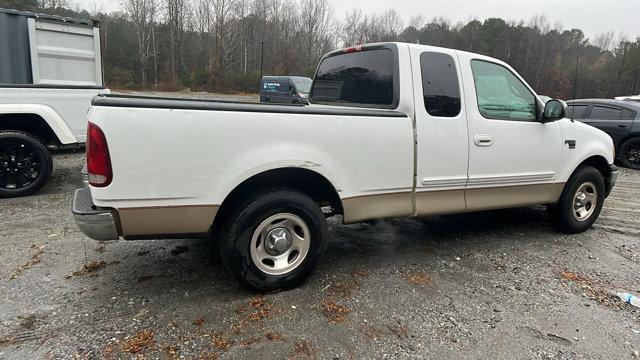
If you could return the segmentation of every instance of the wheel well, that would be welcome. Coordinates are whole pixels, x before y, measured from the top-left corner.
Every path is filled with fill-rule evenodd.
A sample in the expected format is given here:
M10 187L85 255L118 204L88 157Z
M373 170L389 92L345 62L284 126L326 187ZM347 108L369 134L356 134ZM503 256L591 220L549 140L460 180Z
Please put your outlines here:
M0 131L5 130L11 130L24 132L38 138L46 146L57 146L62 145L54 132L41 116L33 114L0 114Z
M583 166L591 166L597 169L601 173L604 178L608 177L608 170L609 164L607 160L602 156L596 155L597 156L592 156L583 161L575 170Z
M590 166L596 168L600 172L604 179L605 187L605 193L607 197L610 192L612 187L611 188L610 176L611 176L609 164L607 160L604 157L597 155L588 158L581 163L576 169L574 173L580 168L584 166Z
M216 220L223 218L233 206L236 203L243 197L258 190L271 187L286 187L298 190L313 198L320 206L331 206L333 214L342 214L342 204L338 193L330 181L316 172L307 169L299 168L281 168L266 171L253 176L239 184L224 200L216 216Z

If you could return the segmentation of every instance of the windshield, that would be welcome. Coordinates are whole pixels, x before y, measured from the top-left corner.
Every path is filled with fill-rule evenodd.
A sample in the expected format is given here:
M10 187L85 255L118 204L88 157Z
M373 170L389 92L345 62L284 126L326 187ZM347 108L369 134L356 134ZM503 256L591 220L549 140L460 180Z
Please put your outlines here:
M313 81L309 78L295 78L294 77L293 82L298 92L301 93L308 94L310 90L312 82Z

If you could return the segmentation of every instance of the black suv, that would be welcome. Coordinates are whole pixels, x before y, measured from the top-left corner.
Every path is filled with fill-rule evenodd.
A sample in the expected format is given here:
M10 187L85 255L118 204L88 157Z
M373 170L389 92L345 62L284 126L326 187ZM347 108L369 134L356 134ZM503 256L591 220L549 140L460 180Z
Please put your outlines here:
M635 169L640 169L640 103L625 101L602 99L580 99L567 101L568 108L566 116L593 126L604 131L612 137L616 150L616 157L623 166Z

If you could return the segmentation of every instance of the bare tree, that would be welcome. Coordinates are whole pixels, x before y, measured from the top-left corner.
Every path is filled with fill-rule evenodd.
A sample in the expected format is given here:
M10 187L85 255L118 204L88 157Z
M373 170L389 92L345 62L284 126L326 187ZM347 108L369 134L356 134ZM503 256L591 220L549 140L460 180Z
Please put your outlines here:
M156 51L153 40L154 36L155 24L158 8L156 0L122 0L122 6L129 17L134 29L138 50L138 62L142 85L146 85L147 62L151 57L156 56Z
M37 0L37 4L39 8L46 9L57 9L67 7L69 7L73 5L69 0Z
M300 0L300 15L301 25L306 40L305 45L307 50L312 56L307 57L306 66L313 66L312 62L317 58L322 51L325 44L329 39L333 14L332 8L327 0Z
M178 78L184 67L182 47L185 23L185 17L188 10L187 5L185 0L165 0L165 13L166 23L169 29L170 43L170 71L173 82L177 82Z

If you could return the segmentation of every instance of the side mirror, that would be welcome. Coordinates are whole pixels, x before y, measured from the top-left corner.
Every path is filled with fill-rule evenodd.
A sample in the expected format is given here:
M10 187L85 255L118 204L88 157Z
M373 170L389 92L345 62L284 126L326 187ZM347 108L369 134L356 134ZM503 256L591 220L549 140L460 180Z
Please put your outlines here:
M554 99L546 102L542 116L541 122L545 123L550 122L556 121L562 119L566 116L567 106L563 101Z

